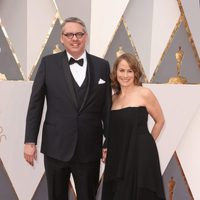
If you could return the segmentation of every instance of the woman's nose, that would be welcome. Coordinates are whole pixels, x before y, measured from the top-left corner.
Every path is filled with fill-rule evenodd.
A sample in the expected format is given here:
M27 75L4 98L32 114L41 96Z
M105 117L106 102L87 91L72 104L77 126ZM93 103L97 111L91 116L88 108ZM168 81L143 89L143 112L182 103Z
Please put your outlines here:
M128 75L128 73L126 72L124 72L124 77L127 77Z

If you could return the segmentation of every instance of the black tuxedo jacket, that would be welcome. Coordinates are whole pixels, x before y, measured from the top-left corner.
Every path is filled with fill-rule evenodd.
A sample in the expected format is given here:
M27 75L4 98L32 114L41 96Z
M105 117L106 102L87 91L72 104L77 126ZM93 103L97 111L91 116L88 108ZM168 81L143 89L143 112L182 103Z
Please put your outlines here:
M25 143L37 143L37 140L44 103L46 97L47 109L42 134L41 152L53 158L64 161L69 161L72 157L76 149L81 162L87 162L99 159L101 155L102 145L102 136L106 133L111 105L111 91L109 75L110 73L109 63L103 59L97 57L87 53L88 83L84 99L80 107L77 106L77 101L72 81L72 77L69 66L66 51L60 53L47 56L43 58L35 78L33 85L27 114L26 123Z

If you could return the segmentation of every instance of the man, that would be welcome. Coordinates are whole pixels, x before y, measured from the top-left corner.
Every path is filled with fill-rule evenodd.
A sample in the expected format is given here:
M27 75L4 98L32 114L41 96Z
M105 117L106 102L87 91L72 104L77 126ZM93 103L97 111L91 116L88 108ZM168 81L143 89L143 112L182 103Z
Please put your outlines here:
M67 200L68 191L67 188L71 172L73 176L78 200L94 200L98 184L100 159L102 150L102 136L107 129L108 119L111 103L111 92L109 76L110 71L108 62L103 59L99 58L88 53L85 48L88 36L84 22L77 18L72 17L66 19L61 27L61 35L60 39L65 48L64 52L46 56L42 60L34 82L27 115L24 154L25 159L29 164L33 165L36 158L36 147L38 134L43 108L45 97L47 104L47 108L45 120L43 128L41 150L44 155L44 163L48 186L48 190L49 200Z

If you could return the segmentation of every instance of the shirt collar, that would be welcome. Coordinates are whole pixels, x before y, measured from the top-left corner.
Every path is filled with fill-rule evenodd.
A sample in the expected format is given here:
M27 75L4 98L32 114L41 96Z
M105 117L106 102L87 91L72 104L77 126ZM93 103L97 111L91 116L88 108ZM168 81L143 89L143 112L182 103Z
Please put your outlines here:
M84 51L84 52L80 57L76 59L70 54L66 51L68 59L69 61L71 57L75 59L76 60L83 58L85 62L86 58L86 51Z

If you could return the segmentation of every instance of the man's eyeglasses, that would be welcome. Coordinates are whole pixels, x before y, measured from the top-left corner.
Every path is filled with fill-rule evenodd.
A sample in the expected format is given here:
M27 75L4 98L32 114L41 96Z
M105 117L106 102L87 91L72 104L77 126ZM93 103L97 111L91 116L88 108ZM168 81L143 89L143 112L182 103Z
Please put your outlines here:
M85 33L84 32L80 32L74 33L68 32L70 33L63 33L63 35L65 35L68 39L72 39L75 35L77 39L81 39L84 35Z

